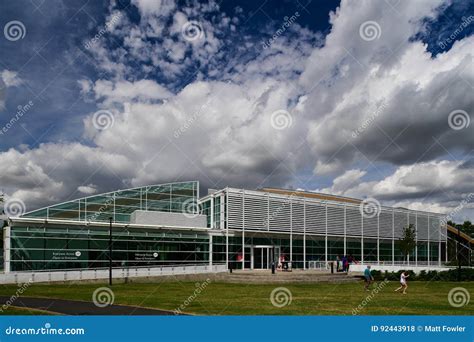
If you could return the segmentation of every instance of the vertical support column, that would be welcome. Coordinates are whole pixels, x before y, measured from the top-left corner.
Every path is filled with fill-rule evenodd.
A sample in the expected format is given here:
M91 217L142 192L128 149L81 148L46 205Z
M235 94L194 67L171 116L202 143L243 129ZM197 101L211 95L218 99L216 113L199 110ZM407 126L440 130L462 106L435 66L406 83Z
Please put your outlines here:
M346 208L346 204L344 204L344 249L343 253L345 257L347 254L347 221Z
M214 194L212 194L210 200L210 228L213 229L214 227Z
M306 201L304 197L303 200L303 269L306 270Z
M270 225L270 197L268 193L267 194L267 231L269 231Z
M140 188L140 210L142 210L143 206L142 201L143 203L142 192L142 188Z
M364 264L364 216L362 212L361 215L361 264Z
M430 257L431 259L430 250L430 215L428 215L428 228L427 237L428 235L427 244L427 261L428 267L430 264Z
M209 235L209 266L211 266L212 268L213 262L213 235Z
M394 216L394 211L392 208L392 265L394 265L395 253L395 246L394 242L395 236L395 232L394 221L395 223Z
M245 265L245 191L246 190L242 189L242 270L244 269Z
M447 224L445 224L444 229L446 239L444 240L445 242L445 262L448 262L448 242L447 233L448 235L447 228ZM472 258L469 258L469 262L471 259Z
M415 214L415 266L418 266L418 220L417 211Z
M293 268L293 228L292 209L292 200L290 196L289 200L290 204L290 258L291 268Z
M410 221L409 213L407 210L407 227L409 227ZM410 253L408 253L407 256L407 265L410 265Z
M327 265L328 259L328 221L327 223L328 216L327 203L325 203L325 261Z
M377 264L380 265L380 212L377 216Z
M148 187L146 187L145 190L145 211L148 211Z
M4 258L4 273L6 274L10 273L11 269L10 260L11 262L11 227L8 226L3 228L3 234L4 248L3 246L4 252L3 250Z
M439 222L440 224L438 226L438 245L438 266L441 266L442 259L441 256L441 240L442 236L441 232L442 228L441 223L441 219Z
M221 194L220 205L220 213L221 211L220 219L221 223L222 221L222 203L223 198L226 198L225 205L227 206L227 210L225 210L226 216L225 224L226 238L226 269L229 269L229 238L228 233L229 223L228 219L229 203L229 195L228 190L227 188L222 196ZM221 228L222 230L222 225Z

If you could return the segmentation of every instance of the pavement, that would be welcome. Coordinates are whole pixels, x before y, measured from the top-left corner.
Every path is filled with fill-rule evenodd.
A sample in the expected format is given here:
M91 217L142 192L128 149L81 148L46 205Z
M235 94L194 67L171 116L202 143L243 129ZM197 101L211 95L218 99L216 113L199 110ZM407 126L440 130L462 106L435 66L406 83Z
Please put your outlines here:
M58 314L71 315L174 315L174 312L156 309L138 307L134 306L118 305L110 305L103 307L98 307L92 302L69 300L45 298L27 297L17 297L11 304L12 306L42 310ZM11 301L11 297L0 296L0 306L6 304L7 301Z

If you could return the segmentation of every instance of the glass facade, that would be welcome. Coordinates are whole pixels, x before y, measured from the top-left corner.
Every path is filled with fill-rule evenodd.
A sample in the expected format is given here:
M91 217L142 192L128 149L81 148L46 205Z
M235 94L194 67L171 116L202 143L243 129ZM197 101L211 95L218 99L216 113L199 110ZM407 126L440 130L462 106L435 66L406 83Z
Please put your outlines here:
M117 191L74 200L27 213L21 219L38 218L60 220L42 224L34 220L15 222L11 228L10 270L14 271L108 267L108 225L101 226L98 222L108 222L111 216L116 224L113 231L112 254L113 266L117 267L211 263L210 247L211 237L206 230L162 229L158 221L155 229L127 225L133 212L139 210L187 213L190 208L197 209L207 217L207 226L212 234L212 263L219 264L229 260L229 266L235 269L244 268L270 268L272 260L284 259L292 262L292 268L307 268L319 262L333 261L342 256L351 256L355 262L388 264L405 262L403 255L391 229L385 228L395 224L397 217L391 215L381 218L382 223L378 226L379 220L365 222L363 231L359 212L347 207L327 207L305 203L301 204L295 199L291 199L282 206L275 207L274 199L257 193L247 194L243 191L230 195L223 190L198 201L199 182L181 182L142 187ZM445 246L439 254L439 241L424 242L422 238L417 244L418 262L436 264L445 258ZM406 216L401 215L396 228L401 228ZM228 257L226 253L226 232L230 233L228 240ZM410 256L410 262L416 260L414 251ZM271 215L269 210L275 210L279 215ZM229 227L227 220L235 225ZM387 237L382 235L385 229Z
M117 191L83 198L63 203L40 209L21 215L25 218L38 218L64 220L91 222L98 221L104 221L108 222L111 216L114 222L129 223L131 214L137 210L159 211L170 212L183 212L189 208L196 208L199 189L199 183L195 181L189 182L173 183L142 187Z
M58 227L52 228L30 227L12 227L11 232L11 271L19 271L57 269L92 268L109 267L109 232L107 228L74 227ZM113 267L117 267L161 265L209 264L209 236L206 234L174 232L159 232L155 230L118 228L113 230L112 250Z

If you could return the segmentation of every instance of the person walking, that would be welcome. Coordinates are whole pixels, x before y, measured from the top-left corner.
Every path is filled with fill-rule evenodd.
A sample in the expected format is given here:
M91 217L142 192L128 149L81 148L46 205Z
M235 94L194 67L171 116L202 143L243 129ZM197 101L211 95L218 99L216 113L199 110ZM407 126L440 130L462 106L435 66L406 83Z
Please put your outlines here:
M406 272L402 272L400 276L400 282L401 286L394 291L397 292L403 289L403 294L406 294L406 290L408 286L407 284L407 280L406 280L409 276Z
M367 267L364 272L365 284L365 290L368 291L369 291L369 287L372 282L374 279L372 275L371 274L371 266L369 265L367 265Z

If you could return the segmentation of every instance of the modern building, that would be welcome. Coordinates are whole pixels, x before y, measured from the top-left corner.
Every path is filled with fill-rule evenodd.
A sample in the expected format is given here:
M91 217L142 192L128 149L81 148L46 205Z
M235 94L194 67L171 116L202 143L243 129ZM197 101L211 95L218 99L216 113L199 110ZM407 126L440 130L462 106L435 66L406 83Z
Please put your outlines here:
M447 227L440 214L381 206L372 202L368 210L364 207L369 202L350 198L300 191L267 188L255 190L233 189L209 190L209 194L199 199L199 182L193 181L147 186L122 190L81 198L25 213L19 217L10 217L3 233L4 273L34 270L83 269L106 267L109 262L109 230L112 226L112 262L115 267L162 265L202 265L225 264L234 269L270 269L272 261L284 259L294 268L304 269L324 265L342 255L352 255L357 262L385 265L401 264L440 266L448 260ZM416 247L406 260L397 244L408 224L416 230Z

